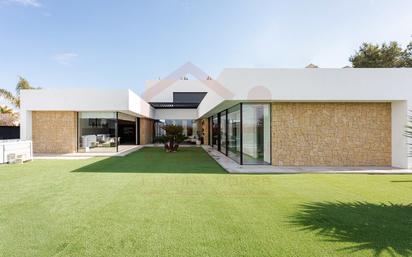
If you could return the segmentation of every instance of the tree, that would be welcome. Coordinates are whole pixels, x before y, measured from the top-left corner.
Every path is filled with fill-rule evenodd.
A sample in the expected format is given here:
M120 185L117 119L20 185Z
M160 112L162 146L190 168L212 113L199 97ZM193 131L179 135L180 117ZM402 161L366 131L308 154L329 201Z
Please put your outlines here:
M16 107L17 108L21 107L20 106L20 100L16 97L9 91L5 89L0 88L0 97L6 100Z
M167 152L176 152L178 148L180 143L184 141L186 138L183 134L183 128L182 126L172 125L166 125L162 128L165 130L166 134L158 138L158 141L164 143L165 148Z
M406 67L412 67L412 41L411 41L406 48L404 52L405 57Z
M359 49L354 55L349 58L349 60L354 68L393 68L408 67L412 67L412 40L404 50L401 45L394 41L393 41L388 44L384 43L382 45L367 43L363 43Z
M13 111L14 110L6 106L1 106L0 104L0 126L13 126L17 124L18 122L19 117L18 114Z
M36 87L32 87L26 79L20 76L19 77L19 81L16 86L15 91L16 89L16 93L15 95L13 94L9 91L5 89L0 88L0 97L6 100L10 103L17 108L20 108L20 94L21 90L28 89L40 89Z
M0 105L0 114L12 114L13 112L14 111L10 108L9 107Z

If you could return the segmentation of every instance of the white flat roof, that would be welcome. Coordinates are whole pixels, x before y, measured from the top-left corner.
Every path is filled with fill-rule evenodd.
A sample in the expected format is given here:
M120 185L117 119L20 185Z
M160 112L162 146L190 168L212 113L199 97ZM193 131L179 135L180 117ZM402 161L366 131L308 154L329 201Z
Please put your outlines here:
M140 117L146 117L150 118L154 116L154 109L139 96L129 89L88 89L73 88L69 89L57 89L23 90L21 92L21 110L38 111L117 111Z
M156 118L156 110L152 108L148 102L163 101L172 101L174 92L207 92L207 94L197 109L197 117L205 117L220 109L227 107L241 101L395 101L399 100L412 102L412 68L376 69L357 69L353 68L341 69L325 69L321 68L305 69L245 69L224 69L216 80L170 80L148 81L148 88L152 90L144 96L146 101L130 90L124 89L55 89L25 90L21 92L22 110L57 111L119 111L141 117ZM176 118L169 112L170 118ZM190 117L194 116L193 111Z

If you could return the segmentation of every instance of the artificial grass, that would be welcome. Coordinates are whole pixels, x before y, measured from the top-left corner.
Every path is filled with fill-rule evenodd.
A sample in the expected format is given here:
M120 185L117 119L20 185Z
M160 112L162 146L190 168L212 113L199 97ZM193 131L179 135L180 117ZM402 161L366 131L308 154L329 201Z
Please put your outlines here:
M201 148L182 148L180 152L168 154L159 148L145 148L126 157L108 158L94 158L86 160L39 160L21 165L0 165L0 256L268 256L392 256L412 256L412 208L411 204L412 186L412 176L380 175L240 175L226 174Z
M87 172L132 173L210 173L214 174L219 173L221 174L226 173L224 169L219 166L209 155L205 153L203 149L196 147L180 147L178 152L166 153L164 149L159 147L149 147L134 153L124 158L115 157L103 159L75 170L73 172Z

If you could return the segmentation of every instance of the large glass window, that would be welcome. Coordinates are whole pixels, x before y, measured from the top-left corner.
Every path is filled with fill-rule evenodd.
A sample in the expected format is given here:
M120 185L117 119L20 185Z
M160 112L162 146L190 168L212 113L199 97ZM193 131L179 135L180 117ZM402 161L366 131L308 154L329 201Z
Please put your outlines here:
M270 163L270 112L268 104L242 104L242 126L243 160L243 164L261 164Z
M243 103L235 106L209 118L211 145L237 162L243 164L268 164L271 162L270 121L270 104L259 104Z
M220 113L220 151L225 154L226 154L226 138L227 134L226 129L227 131L226 124L226 111L224 111Z
M184 143L192 144L196 144L197 140L199 140L196 120L160 120L155 122L155 137L157 137L161 136L165 134L165 132L163 128L164 125L171 125L182 126L183 130L183 133L187 138Z
M117 128L117 116L116 112L79 112L79 118L78 122L79 130L79 136L78 140L79 152L116 152L118 144L116 126Z
M214 115L212 119L212 146L216 148L216 149L218 148L219 138L219 133L220 129L218 121L218 116L216 115Z
M240 105L238 105L230 109L228 109L228 115L227 113L228 121L227 133L228 135L228 156L234 160L240 163L241 145L241 120Z

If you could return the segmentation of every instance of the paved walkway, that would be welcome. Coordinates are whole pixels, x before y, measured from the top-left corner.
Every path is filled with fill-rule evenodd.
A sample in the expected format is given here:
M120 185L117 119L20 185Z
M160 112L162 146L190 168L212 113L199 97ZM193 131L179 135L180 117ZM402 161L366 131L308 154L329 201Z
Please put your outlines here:
M94 157L122 157L139 150L145 147L164 147L164 144L146 144L144 145L123 145L119 146L119 152L99 152L101 153L93 152L78 153L58 154L34 154L34 159L56 159L73 160L77 160L86 159ZM197 147L199 146L193 145L181 145L178 147Z
M186 147L199 147L202 145L188 144L181 144L180 143L179 148ZM164 144L145 144L144 147L164 147Z
M34 159L60 159L73 160L86 159L94 157L122 157L139 150L145 146L143 145L132 145L127 147L119 148L119 152L94 153L89 152L85 153L80 153L58 154L34 154Z
M256 165L240 165L228 157L216 150L209 146L203 145L204 150L221 166L230 173L261 174L288 174L311 173L340 174L412 174L412 170L408 169L399 169L391 167L364 166L358 167L314 167L292 166L286 166Z

